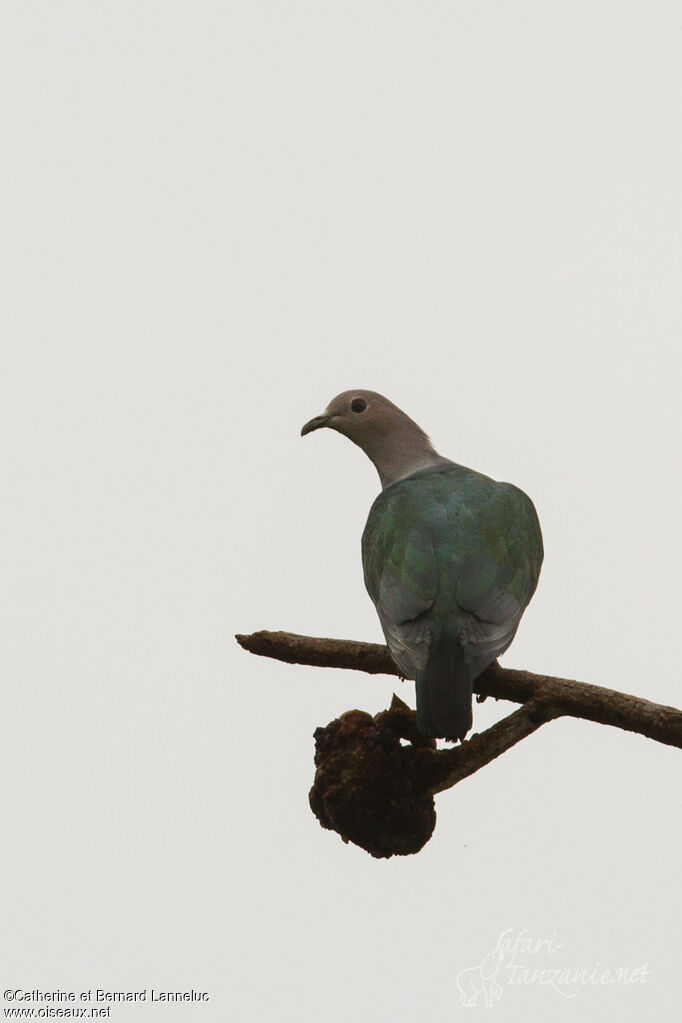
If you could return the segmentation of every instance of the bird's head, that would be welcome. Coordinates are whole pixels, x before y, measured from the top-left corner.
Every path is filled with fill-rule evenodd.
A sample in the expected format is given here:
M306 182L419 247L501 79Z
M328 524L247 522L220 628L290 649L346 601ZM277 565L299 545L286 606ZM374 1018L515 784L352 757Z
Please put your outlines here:
M386 398L374 391L356 389L343 392L333 399L322 414L315 417L306 423L301 430L302 436L321 428L328 427L344 435L365 451L376 467L384 487L418 469L442 460L433 449L427 436L422 429L399 408Z
M408 420L404 413L385 397L373 391L356 389L343 392L332 399L323 413L315 417L305 424L300 432L302 436L323 427L329 427L346 436L367 451L366 443L372 438L390 433L401 419Z

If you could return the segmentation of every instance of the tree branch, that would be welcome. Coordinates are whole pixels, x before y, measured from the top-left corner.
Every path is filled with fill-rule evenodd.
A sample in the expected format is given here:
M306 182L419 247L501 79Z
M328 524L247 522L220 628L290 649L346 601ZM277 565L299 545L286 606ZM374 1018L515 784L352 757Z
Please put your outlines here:
M475 733L467 740L452 748L433 752L426 759L417 747L415 755L415 773L419 774L426 791L434 795L455 785L501 755L514 745L534 732L543 724L559 715L548 705L537 699L531 699L525 705L481 733Z
M553 717L572 716L638 733L662 743L682 748L682 711L610 689L573 680L535 674L527 671L503 668L495 661L474 683L474 690L481 698L492 697L525 704L533 700ZM250 652L291 663L358 670L373 674L400 674L384 645L354 641L308 637L286 632L273 632L262 630L249 635L237 635L236 639L242 647Z
M573 716L632 731L669 745L682 747L682 711L598 686L510 669L502 669L496 661L476 681L473 688L482 700L489 696L520 702L523 706L484 731L451 748L437 750L435 741L418 732L415 712L394 695L390 709L372 716L361 710L348 711L325 727L315 730L315 779L309 797L311 807L323 827L334 830L347 842L351 841L378 858L417 853L431 837L437 820L433 796L458 783L537 730L542 724L560 716ZM236 637L241 646L250 652L292 663L360 670L370 673L400 674L385 646L360 642L307 637L289 633L262 631Z

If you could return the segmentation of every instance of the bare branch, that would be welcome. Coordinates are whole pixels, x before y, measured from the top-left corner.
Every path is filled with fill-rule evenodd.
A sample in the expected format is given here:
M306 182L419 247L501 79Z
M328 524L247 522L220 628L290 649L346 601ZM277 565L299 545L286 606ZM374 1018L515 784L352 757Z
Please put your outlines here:
M682 748L682 711L613 690L572 680L540 675L525 671L502 668L496 661L475 681L474 690L482 697L492 697L525 704L532 700L552 717L572 716L638 733L662 743ZM292 663L359 670L372 674L400 674L385 646L354 641L308 637L286 632L271 632L263 630L249 635L237 635L237 640L243 648L253 653Z
M538 729L541 725L559 715L549 706L536 699L531 699L525 705L481 733L476 733L459 745L449 749L431 752L427 759L418 748L415 752L415 772L419 771L428 791L434 795L453 786L493 760Z

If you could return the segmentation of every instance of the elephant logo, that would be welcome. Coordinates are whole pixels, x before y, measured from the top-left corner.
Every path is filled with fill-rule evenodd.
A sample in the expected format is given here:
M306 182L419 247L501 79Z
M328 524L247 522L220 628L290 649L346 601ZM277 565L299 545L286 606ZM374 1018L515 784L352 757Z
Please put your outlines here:
M479 1003L479 998L482 998L482 1004L488 1008L493 1006L495 1001L502 997L503 989L497 980L497 975L504 957L497 949L485 956L481 963L476 966L462 969L457 976L456 982L460 997L461 1004L465 1007L476 1007Z

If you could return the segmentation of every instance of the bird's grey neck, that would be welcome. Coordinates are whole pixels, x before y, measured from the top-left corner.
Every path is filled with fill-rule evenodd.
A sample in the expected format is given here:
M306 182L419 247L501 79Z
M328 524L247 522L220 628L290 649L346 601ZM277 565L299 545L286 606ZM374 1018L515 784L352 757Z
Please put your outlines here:
M416 431L410 430L398 431L394 430L389 438L374 438L363 448L377 469L383 490L402 479L406 478L423 469L443 464L448 461L436 452L428 437L420 430Z

